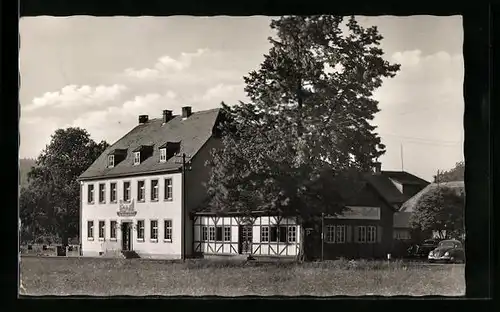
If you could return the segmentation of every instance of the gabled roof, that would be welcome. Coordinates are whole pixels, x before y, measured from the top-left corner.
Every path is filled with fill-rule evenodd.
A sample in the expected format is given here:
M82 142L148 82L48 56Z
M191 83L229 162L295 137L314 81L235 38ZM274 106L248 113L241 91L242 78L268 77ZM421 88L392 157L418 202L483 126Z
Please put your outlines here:
M397 188L392 182L388 176L381 174L370 174L365 177L368 182L380 195L391 207L398 206L405 202L410 196L404 194L400 192Z
M434 189L438 187L446 187L453 188L457 190L457 192L461 192L465 191L465 186L464 181L457 181L453 182L448 182L434 183L430 184L423 189L412 197L410 198L401 206L400 211L407 212L413 212L415 207L421 199L423 195Z
M416 176L405 171L382 171L381 174L390 178L402 184L419 185L427 185L430 183L429 182Z
M193 158L196 154L211 137L219 115L219 108L204 111L194 112L187 119L183 120L181 116L176 116L163 125L163 118L155 119L151 119L143 124L139 124L105 151L98 158L79 178L83 180L88 179L95 179L128 175L176 170L180 169L181 165L179 161L178 157L173 157L162 163L159 162L159 156L160 152L158 148L166 142L181 142L179 153L185 153ZM153 146L153 155L145 160L140 165L133 165L133 151L141 146ZM107 157L110 152L120 149L127 149L128 152L125 159L111 168L107 168Z

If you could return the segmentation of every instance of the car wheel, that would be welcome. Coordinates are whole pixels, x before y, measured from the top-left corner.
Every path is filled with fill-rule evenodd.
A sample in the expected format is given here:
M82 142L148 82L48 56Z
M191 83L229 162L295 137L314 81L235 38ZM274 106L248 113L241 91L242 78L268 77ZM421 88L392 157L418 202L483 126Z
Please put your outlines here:
M451 257L449 261L449 263L456 263L456 261L454 257Z

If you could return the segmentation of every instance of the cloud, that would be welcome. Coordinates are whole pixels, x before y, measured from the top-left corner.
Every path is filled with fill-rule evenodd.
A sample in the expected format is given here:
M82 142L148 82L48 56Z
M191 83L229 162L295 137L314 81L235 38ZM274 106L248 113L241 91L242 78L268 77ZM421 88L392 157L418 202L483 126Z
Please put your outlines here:
M236 102L239 100L245 100L244 89L244 84L236 84L228 85L221 83L215 86L208 89L206 91L200 98L201 101L210 102L215 102L219 103L222 101L227 102L228 105L232 102Z
M85 105L88 106L98 106L110 101L116 100L127 88L123 85L115 84L114 85L108 86L101 85L94 87L87 85L80 86L76 85L68 85L64 87L59 91L51 92L47 92L40 97L34 98L32 102L23 108L24 112L28 112L44 108L60 108L71 109L77 106Z

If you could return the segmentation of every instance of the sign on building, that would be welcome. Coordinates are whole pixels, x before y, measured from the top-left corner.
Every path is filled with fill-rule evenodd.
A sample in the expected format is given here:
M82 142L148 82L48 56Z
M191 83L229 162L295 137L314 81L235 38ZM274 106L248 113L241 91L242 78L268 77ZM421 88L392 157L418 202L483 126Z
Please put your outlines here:
M132 199L133 200L129 203L126 203L121 200L119 202L119 209L117 213L118 216L123 217L132 217L136 215L138 213L137 212L134 207L134 200Z

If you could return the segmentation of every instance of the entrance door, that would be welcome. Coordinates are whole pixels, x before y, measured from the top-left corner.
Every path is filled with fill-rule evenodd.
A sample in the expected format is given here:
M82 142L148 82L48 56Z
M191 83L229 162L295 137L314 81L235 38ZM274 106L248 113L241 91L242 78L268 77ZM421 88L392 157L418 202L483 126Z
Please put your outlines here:
M124 222L121 227L122 233L122 250L124 251L128 251L132 250L131 245L131 223L129 222Z
M251 254L252 250L253 229L253 225L243 225L239 226L239 253L242 254Z

